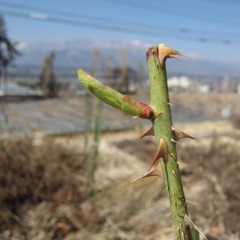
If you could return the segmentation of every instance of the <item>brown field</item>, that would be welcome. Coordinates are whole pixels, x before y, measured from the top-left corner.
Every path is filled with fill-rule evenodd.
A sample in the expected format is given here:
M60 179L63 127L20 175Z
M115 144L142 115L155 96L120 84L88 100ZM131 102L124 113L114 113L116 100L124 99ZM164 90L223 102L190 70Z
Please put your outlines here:
M23 136L19 137L13 132L0 139L0 201L1 205L0 216L0 239L7 240L23 239L30 240L51 240L56 239L73 240L77 239L90 240L162 240L175 239L172 229L171 218L166 190L162 179L155 177L140 180L132 183L134 179L144 174L156 150L156 142L150 137L140 140L138 139L145 127L138 124L139 128L122 131L106 131L102 134L94 184L90 177L91 153L91 141L88 150L84 147L84 138L83 134L69 135L46 135L33 134L29 137ZM183 140L178 146L179 159L190 216L209 240L235 240L239 239L240 229L239 221L240 217L240 194L239 190L240 178L240 131L238 119L239 109L236 97L217 97L213 95L206 97L197 97L185 104L186 95L179 94L171 97L175 108L180 105L185 109L192 108L193 113L200 106L204 106L201 111L212 120L195 123L177 123L178 127L196 137L197 141L189 140ZM218 120L220 109L228 104L233 104L234 121ZM190 99L194 96L190 94L186 99ZM91 192L95 188L95 197ZM207 105L210 98L212 105Z

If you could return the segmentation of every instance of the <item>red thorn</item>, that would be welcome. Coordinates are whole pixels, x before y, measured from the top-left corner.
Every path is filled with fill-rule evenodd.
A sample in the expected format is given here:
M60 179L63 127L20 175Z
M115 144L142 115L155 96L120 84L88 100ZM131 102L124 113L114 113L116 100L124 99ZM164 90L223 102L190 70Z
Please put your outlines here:
M179 60L177 61L181 61L182 60L174 56L169 56L169 58ZM182 56L184 55L181 54L177 54Z
M172 126L172 131L174 131L178 139L188 138L192 139L196 139L195 138L184 132L180 130L179 130Z
M167 162L168 154L167 144L166 143L164 139L162 137L159 142L158 148L156 153L151 164L150 163L150 167L147 169L149 170L154 166L158 159L162 157L165 163Z
M133 182L134 182L143 178L148 177L155 176L162 177L163 173L162 175L162 170L161 165L159 162L156 167L150 171L147 172L147 173L140 177L132 181Z
M167 58L175 58L174 54L175 55L184 56L184 55L177 51L171 48L164 44L160 44L158 48L158 55L160 63L163 66L164 65Z
M163 176L161 164L159 162L156 167L150 171L147 175L150 176L157 176L162 177Z
M140 138L141 139L146 136L153 136L154 134L154 130L153 125L148 131L143 134Z
M168 148L166 143L164 139L161 139L160 142L162 140L163 144L162 157L165 163L167 162L168 158Z

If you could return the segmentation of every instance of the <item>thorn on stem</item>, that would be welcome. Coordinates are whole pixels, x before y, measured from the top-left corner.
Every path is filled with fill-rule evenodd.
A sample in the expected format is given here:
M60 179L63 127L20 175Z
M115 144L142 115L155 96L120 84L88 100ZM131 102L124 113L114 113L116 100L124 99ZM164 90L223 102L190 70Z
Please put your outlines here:
M168 187L166 187L163 191L163 192L168 191Z
M170 153L171 156L176 160L177 160L176 156L172 153Z
M166 217L167 218L172 217L172 212L171 212L167 214Z
M182 162L178 161L176 162L178 166L182 166L184 164Z
M174 170L172 170L172 174L177 178L177 176Z
M199 204L196 203L188 200L186 202L199 207Z
M158 48L158 55L161 66L164 66L165 62L167 58L175 58L174 54L175 55L184 56L184 55L177 51L171 48L164 44L160 44Z
M175 144L178 144L178 142L172 138L171 137L171 142Z
M174 56L169 56L169 58L179 60L177 61L182 61L180 59ZM182 54L182 56L183 56L183 55Z
M195 139L195 138L184 132L180 130L179 130L172 126L172 132L173 130L179 140L185 138Z
M149 130L144 133L140 138L141 139L146 136L153 136L154 134L154 130L153 125Z
M162 175L162 170L161 165L159 162L156 167L150 171L147 172L147 173L140 177L132 181L132 183L136 181L146 177L155 176L162 177L163 173Z
M206 237L200 230L194 222L189 218L187 214L184 215L184 220L187 226L188 225L194 227L205 240L208 240Z
M156 153L151 164L150 163L150 167L147 169L149 170L154 166L158 159L162 157L164 162L166 163L167 161L168 156L168 152L167 145L164 139L162 137L159 142L158 148Z
M154 120L161 117L164 113L162 112L157 113L155 116L154 116L152 120Z

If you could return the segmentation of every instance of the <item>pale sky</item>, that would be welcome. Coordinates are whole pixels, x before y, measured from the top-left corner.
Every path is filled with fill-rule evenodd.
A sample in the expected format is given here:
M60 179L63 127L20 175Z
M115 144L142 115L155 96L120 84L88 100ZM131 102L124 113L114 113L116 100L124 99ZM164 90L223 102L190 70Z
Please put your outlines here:
M36 1L24 0L19 1L15 0L0 1L0 13L4 16L10 39L20 42L23 46L26 44L45 41L46 42L55 42L74 41L80 39L91 39L105 41L139 41L151 45L155 45L161 43L165 43L178 50L197 58L208 59L212 61L226 61L232 63L239 64L240 60L240 2L236 0L167 0L164 1L156 0L149 1L145 0L47 0Z

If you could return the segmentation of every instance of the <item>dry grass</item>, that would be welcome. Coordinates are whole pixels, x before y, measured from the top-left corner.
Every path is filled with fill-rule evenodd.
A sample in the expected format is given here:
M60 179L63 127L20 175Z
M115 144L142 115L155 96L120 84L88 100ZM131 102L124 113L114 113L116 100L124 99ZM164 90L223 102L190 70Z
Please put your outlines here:
M184 185L187 198L189 201L189 207L191 216L196 220L200 227L210 239L217 239L226 240L235 235L240 233L239 221L240 213L240 195L239 191L240 175L240 164L239 160L240 156L239 146L236 139L232 139L232 143L224 141L215 136L211 139L203 143L198 142L192 144L188 140L187 144L179 145L178 149L180 162L180 166L183 177ZM154 141L147 139L142 142L137 144L130 140L123 141L117 144L119 148L123 149L138 156L143 162L151 162L153 147L156 151L156 145ZM156 221L148 219L146 223L152 229L157 229ZM163 220L160 218L157 224L160 225L169 222L165 212ZM154 200L151 205L153 206L156 204ZM157 208L153 211L158 212ZM163 201L159 199L157 201Z
M91 204L88 197L89 191L89 185L87 172L88 156L72 148L57 144L52 141L48 141L36 147L30 138L9 140L0 140L0 165L1 169L0 178L0 201L1 205L0 218L1 229L0 239L53 240L57 239L72 240L76 239L97 240L140 240L173 239L174 235L171 226L171 219L167 195L162 182L155 178L144 179L131 185L130 172L137 178L136 165L131 168L131 164L137 164L142 167L150 162L156 148L156 143L148 138L141 141L128 139L118 140L113 144L123 153L117 156L121 158L115 162L111 153L114 149L113 145L108 147L108 153L102 151L99 163L105 163L111 166L107 171L102 171L106 166L99 165L97 175L98 185L101 185L101 180L104 176L103 187L99 187L95 205ZM240 232L238 221L240 214L239 174L240 168L239 160L240 154L237 142L238 135L234 135L229 142L217 136L203 141L195 142L187 141L179 146L179 155L184 184L186 191L187 199L197 204L189 203L191 217L197 220L197 224L209 238L218 240L237 239ZM112 173L118 173L114 170L119 168L121 176L115 175L115 181L112 181ZM129 165L123 165L129 160ZM123 180L123 175L128 176Z
M0 141L0 166L1 170L0 177L0 202L1 206L0 217L0 222L2 234L0 239L10 239L11 235L16 237L12 239L62 239L69 233L80 229L94 223L101 223L101 219L98 215L94 213L91 207L82 209L81 204L88 196L88 181L86 167L87 155L81 154L73 149L58 145L51 141L46 142L40 146L34 146L32 140L28 138L22 138L18 139L6 139Z
M239 116L240 112L239 100L239 96L237 94L227 93L222 94L212 93L207 94L195 93L171 93L170 98L175 107L182 107L186 109L190 110L194 112L202 112L202 114L207 116L210 117L221 117L221 112L223 108L230 107L233 116Z

